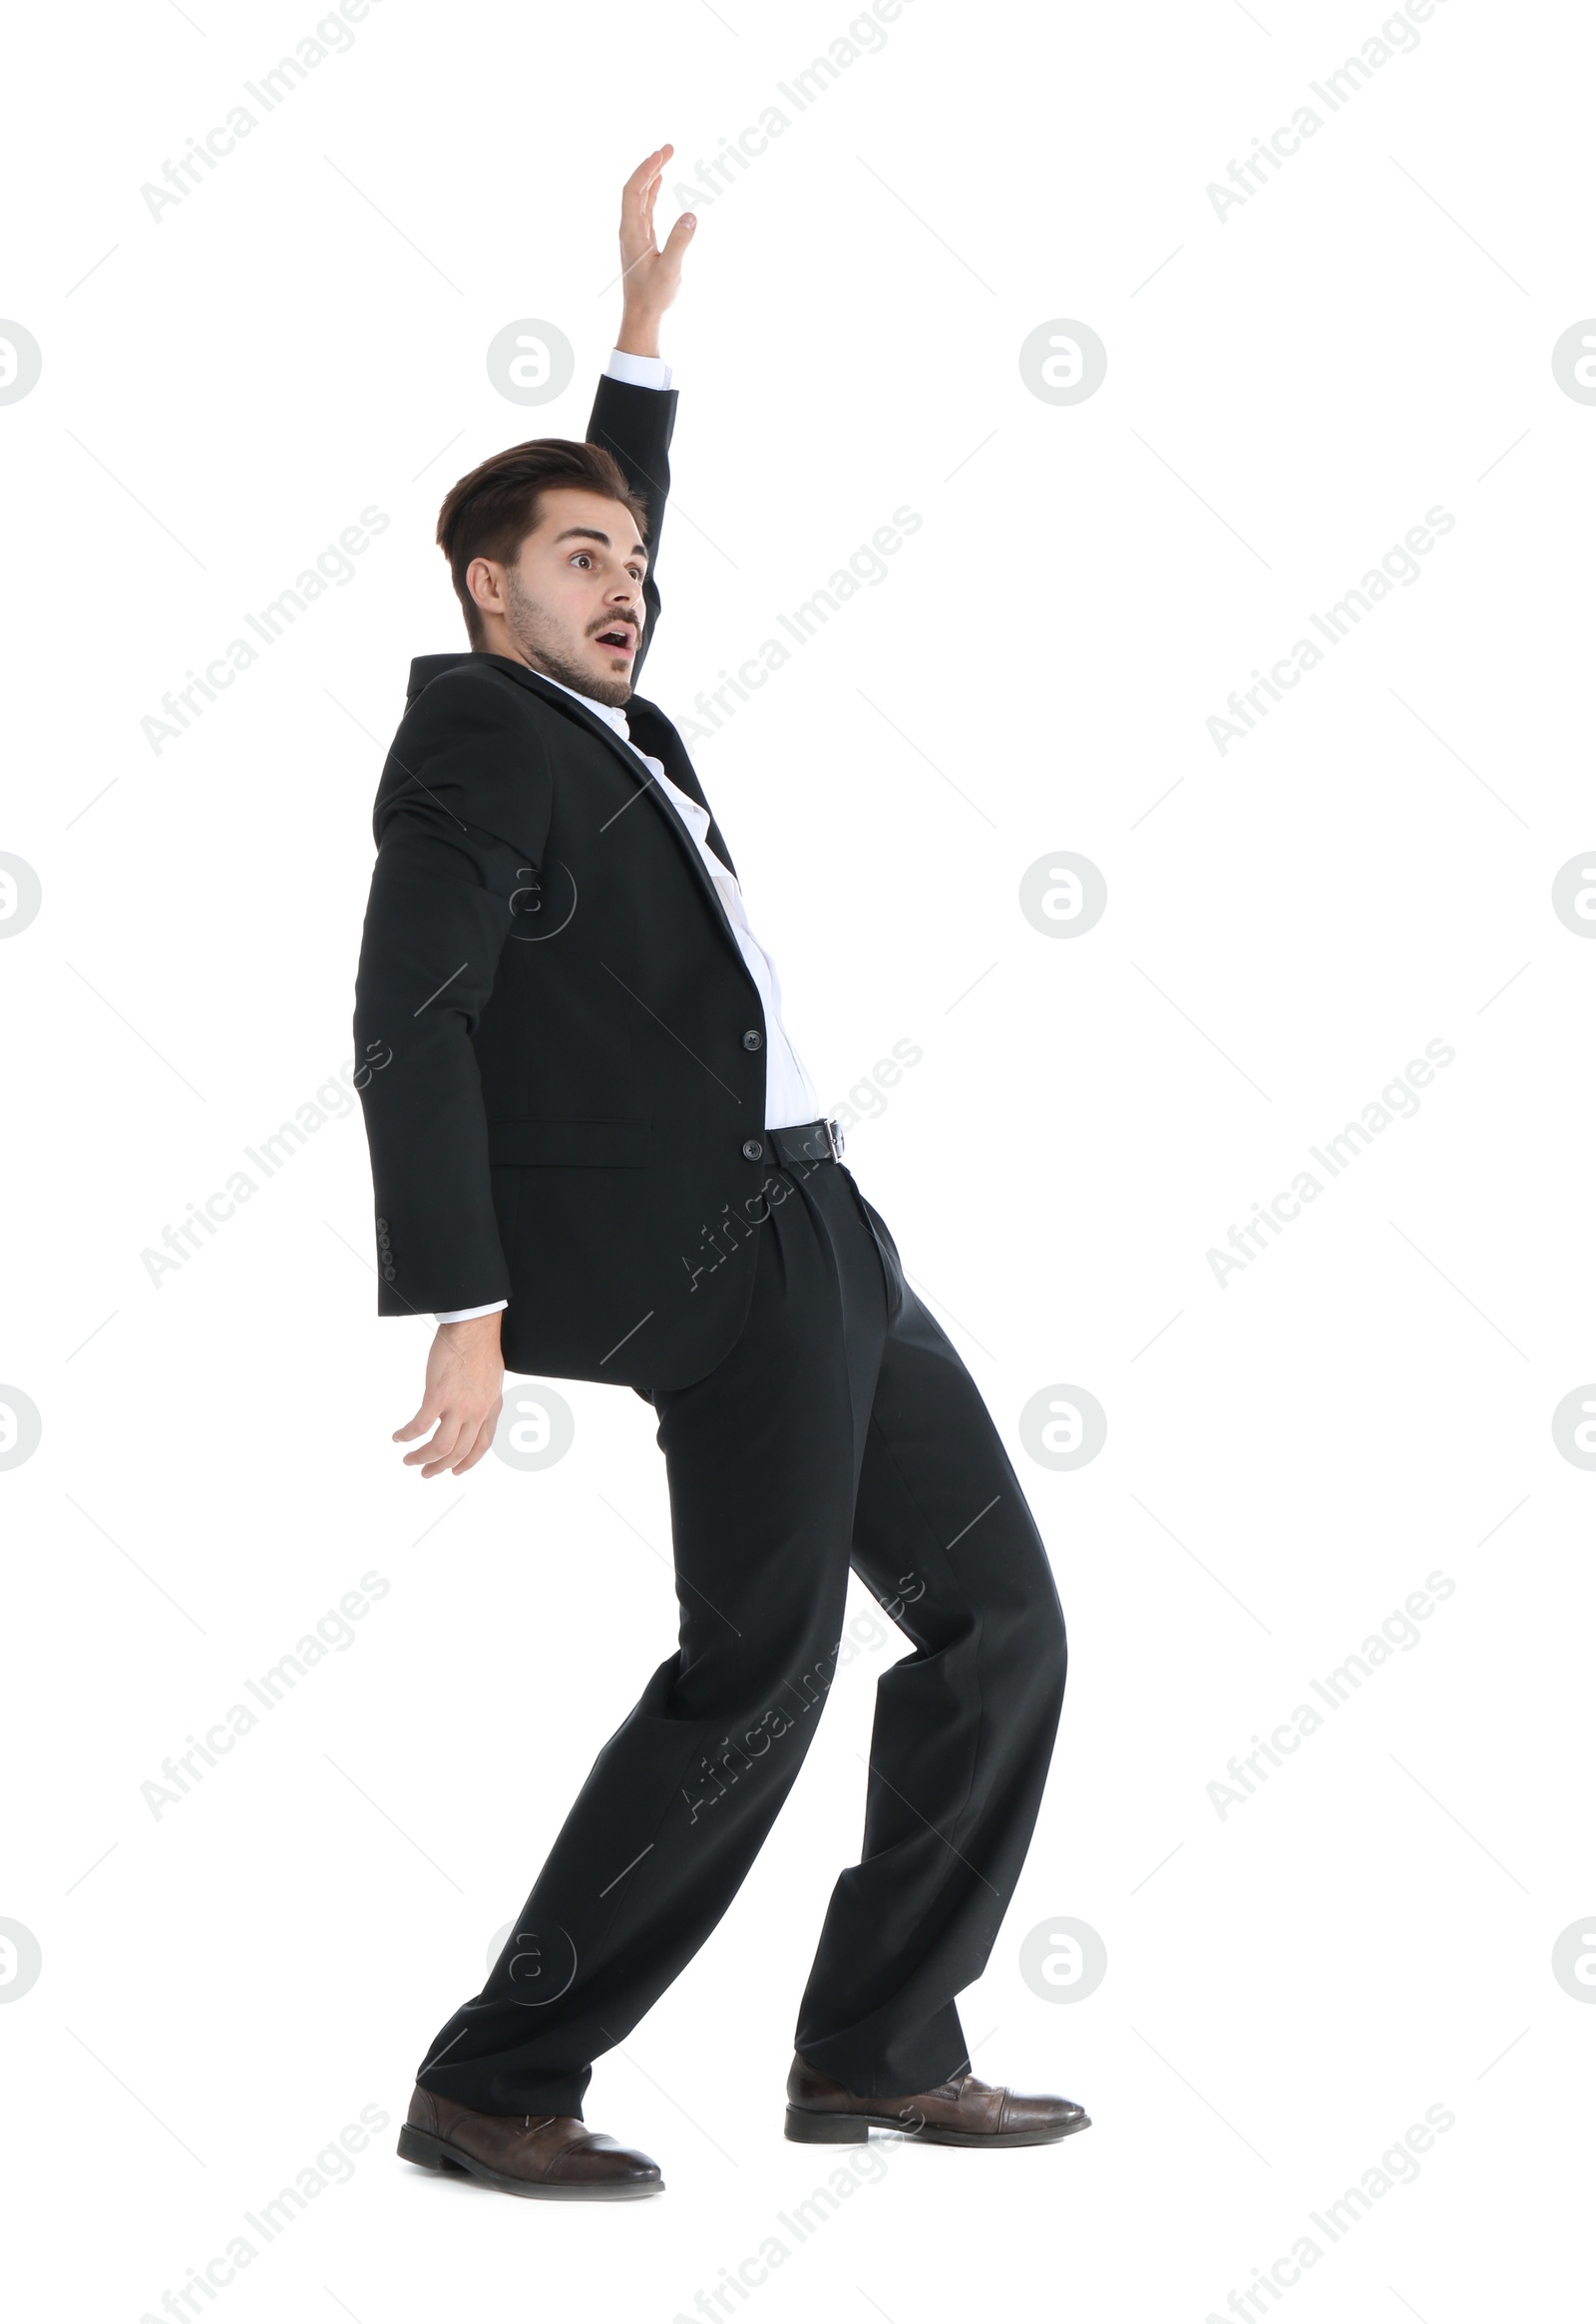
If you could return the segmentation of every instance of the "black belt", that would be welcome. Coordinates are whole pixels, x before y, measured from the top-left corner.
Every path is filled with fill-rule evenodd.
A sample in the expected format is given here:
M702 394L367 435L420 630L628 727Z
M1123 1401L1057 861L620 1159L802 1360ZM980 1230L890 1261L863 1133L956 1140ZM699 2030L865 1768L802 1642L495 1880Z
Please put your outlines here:
M804 1166L818 1162L840 1162L843 1148L843 1136L835 1119L820 1119L812 1124L766 1130L765 1139L780 1161L793 1166Z

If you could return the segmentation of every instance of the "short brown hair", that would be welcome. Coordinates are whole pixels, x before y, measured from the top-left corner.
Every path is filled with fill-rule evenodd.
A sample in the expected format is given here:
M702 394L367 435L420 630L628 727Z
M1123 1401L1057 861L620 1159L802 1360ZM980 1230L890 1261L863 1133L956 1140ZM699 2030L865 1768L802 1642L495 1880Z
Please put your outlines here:
M540 439L512 447L491 457L452 486L439 511L436 538L449 563L454 589L461 603L471 644L480 650L485 635L481 615L465 580L469 566L479 556L508 566L516 563L522 543L541 521L543 492L552 488L585 489L626 505L646 541L646 505L631 489L617 460L599 445L563 439Z

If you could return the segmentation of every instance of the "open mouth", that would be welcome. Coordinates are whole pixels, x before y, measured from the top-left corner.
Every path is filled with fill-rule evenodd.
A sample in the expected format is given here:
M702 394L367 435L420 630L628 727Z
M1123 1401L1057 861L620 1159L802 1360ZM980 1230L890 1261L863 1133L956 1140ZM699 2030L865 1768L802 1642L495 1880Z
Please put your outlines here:
M634 633L626 625L617 625L598 634L596 641L598 645L630 655L635 651Z

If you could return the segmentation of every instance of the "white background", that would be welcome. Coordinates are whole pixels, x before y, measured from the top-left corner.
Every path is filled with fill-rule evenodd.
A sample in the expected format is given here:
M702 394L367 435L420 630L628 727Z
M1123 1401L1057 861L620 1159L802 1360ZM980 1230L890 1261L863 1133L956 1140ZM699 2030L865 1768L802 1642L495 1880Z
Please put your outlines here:
M373 2145L201 2313L405 2324L449 2313L670 2320L775 2233L792 2254L734 2313L909 2322L929 2311L1202 2319L1309 2232L1325 2255L1277 2304L1299 2319L1566 2312L1590 2151L1595 2020L1551 1976L1553 1941L1596 1902L1588 1802L1592 1475L1558 1454L1551 1411L1590 1377L1590 945L1553 915L1553 875L1591 841L1588 559L1595 413L1553 380L1552 344L1589 313L1590 21L1573 7L1446 1L1336 114L1308 91L1380 30L1380 7L1202 0L1064 13L913 1L802 114L776 90L848 28L848 9L684 0L624 11L388 1L159 222L140 194L316 23L314 8L133 0L13 25L1 306L44 350L40 384L0 414L9 531L4 848L37 870L43 910L1 953L11 1100L0 1371L43 1415L39 1450L3 1475L8 1839L0 1912L38 1938L43 1973L0 2014L15 2312L137 2319L205 2264L367 2105L391 2118ZM681 393L650 694L678 718L905 503L925 522L869 587L695 755L828 1107L905 1038L925 1051L848 1150L1005 1431L1054 1561L1073 1653L1061 1738L1025 1878L964 2019L983 2076L1081 2100L1095 2127L1050 2150L898 2152L801 2246L776 2224L836 2160L779 2136L793 2019L832 1879L857 1850L878 1644L844 1670L791 1803L714 1938L592 2084L588 2119L662 2161L665 2196L624 2208L519 2203L420 2175L391 2153L416 2060L481 1977L595 1752L674 1640L663 1468L635 1396L575 1384L576 1445L557 1467L418 1482L388 1438L417 1400L427 1328L376 1320L365 1141L346 1110L158 1290L141 1257L345 1061L373 793L411 656L464 642L431 528L452 479L528 433L580 435L615 323L617 187L667 137L673 187L776 103L791 126L700 212L666 347ZM339 585L159 755L140 725L370 505L391 520ZM1269 718L1221 756L1204 724L1438 504L1455 526ZM140 1789L370 1570L389 1593L277 1711L159 1818ZM1456 1059L1315 1204L1221 1289L1206 1256L1434 1039ZM1206 1788L1437 1569L1454 1592L1288 1763L1221 1818ZM490 385L487 342L520 316L556 322L578 351L571 389L529 412ZM1026 867L1063 848L1101 868L1109 909L1088 936L1049 942L1017 909ZM1103 388L1068 408L1026 390L1019 344L1053 317L1087 321L1109 350ZM1092 1997L1055 2006L1019 1977L1021 1938L1061 1914L1101 1933L1109 1971ZM1060 1473L1021 1448L1020 1408L1050 1384L1087 1386L1109 1416L1099 1457ZM1433 2105L1456 2122L1338 2243L1310 2225ZM1325 126L1223 221L1204 189L1308 102Z

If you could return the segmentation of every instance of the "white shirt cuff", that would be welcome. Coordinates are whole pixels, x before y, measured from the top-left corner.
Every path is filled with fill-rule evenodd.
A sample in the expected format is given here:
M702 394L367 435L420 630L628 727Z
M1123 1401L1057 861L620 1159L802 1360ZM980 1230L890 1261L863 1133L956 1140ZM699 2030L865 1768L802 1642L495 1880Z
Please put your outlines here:
M671 382L671 367L660 358L625 352L618 349L612 350L604 368L604 375L632 385L658 390L669 389Z
M462 1310L436 1313L435 1320L440 1325L473 1319L507 1309L508 1301L502 1300L491 1304Z

